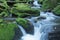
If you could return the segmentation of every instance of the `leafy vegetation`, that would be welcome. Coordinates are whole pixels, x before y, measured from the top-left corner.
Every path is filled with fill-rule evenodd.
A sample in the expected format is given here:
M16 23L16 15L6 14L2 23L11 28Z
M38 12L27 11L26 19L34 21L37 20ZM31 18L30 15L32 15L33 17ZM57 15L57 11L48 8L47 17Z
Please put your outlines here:
M59 5L53 9L53 11L55 14L60 16L60 5Z
M0 10L2 10L0 13L0 17L7 17L9 15L10 7L8 6L6 1L2 2L4 3L0 3L1 5L0 6Z
M60 1L60 0L44 0L43 2L42 9L43 11L47 11L48 9L53 10L55 11L53 12L57 15L60 15L59 9Z

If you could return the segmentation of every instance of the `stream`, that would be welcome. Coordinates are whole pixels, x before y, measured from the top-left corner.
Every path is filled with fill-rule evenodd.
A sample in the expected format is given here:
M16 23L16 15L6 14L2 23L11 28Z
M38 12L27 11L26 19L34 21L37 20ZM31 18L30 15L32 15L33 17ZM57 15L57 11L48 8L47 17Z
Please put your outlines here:
M26 18L28 20L33 24L34 28L34 34L32 35L27 33L22 26L18 25L18 26L23 34L23 36L21 37L22 38L18 40L48 40L48 33L56 31L53 29L57 29L57 28L53 26L55 26L60 24L60 21L57 20L60 20L60 17L56 16L51 12L40 12L40 16L36 17ZM38 6L39 9L39 3L38 5L37 0L34 1L36 2L32 3L36 6L34 8ZM42 17L41 19L39 18ZM57 26L57 27L58 27L59 26Z

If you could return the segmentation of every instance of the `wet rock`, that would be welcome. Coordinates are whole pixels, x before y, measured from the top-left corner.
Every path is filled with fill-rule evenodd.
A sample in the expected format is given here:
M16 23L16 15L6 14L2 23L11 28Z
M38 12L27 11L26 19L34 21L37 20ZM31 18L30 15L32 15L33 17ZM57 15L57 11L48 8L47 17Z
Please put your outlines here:
M40 20L43 19L46 19L46 17L40 16L36 19Z
M55 32L57 31L49 33L48 38L48 40L60 40L60 31Z
M27 20L22 18L17 18L16 20L18 24L19 24L24 28L27 33L32 34L34 33L34 26L31 24L32 23Z
M25 29L28 34L33 34L34 32L34 27L31 22L29 22L27 23L28 27L26 28Z
M22 35L23 35L20 29L19 28L15 28L15 35L13 39L13 40L17 40L21 39Z

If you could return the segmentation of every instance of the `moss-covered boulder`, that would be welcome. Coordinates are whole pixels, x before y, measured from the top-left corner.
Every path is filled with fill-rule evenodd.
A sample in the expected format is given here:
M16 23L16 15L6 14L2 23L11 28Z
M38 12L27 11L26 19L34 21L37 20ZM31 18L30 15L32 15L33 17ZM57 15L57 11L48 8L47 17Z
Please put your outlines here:
M19 27L17 28L15 28L15 34L13 38L13 40L20 40L23 35Z
M29 15L28 16L30 15L31 17L32 15L35 16L39 15L39 10L35 10L30 8L32 7L28 4L18 3L16 4L15 4L13 8L11 10L12 13L21 17L25 16ZM21 16L21 15L22 15L23 16Z
M34 26L27 20L22 18L17 18L16 20L18 24L19 24L25 29L27 33L32 34L33 34L34 30Z
M58 15L59 17L60 15L60 5L59 5L53 9L54 14Z
M9 22L10 23L3 22L1 23L0 24L0 40L12 40L14 36L15 32L14 29L17 28L16 24Z

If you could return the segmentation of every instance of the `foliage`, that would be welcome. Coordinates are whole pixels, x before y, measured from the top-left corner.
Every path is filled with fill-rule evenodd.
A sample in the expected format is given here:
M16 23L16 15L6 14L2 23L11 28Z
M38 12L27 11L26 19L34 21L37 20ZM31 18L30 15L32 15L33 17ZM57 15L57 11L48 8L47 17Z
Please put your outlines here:
M12 40L15 34L15 32L14 28L17 28L16 24L15 24L11 22L7 23L0 23L0 40Z
M4 17L8 16L10 8L7 4L7 2L5 0L2 4L1 2L1 6L0 4L2 11L0 14L0 17L4 16L2 17Z
M42 10L46 11L48 9L52 9L50 10L54 9L54 6L55 8L58 4L58 1L57 3L58 0L45 0L43 1Z
M53 9L53 11L56 15L60 15L60 5L59 5Z
M3 17L7 17L8 16L8 12L4 12L4 11L0 13L0 16Z

